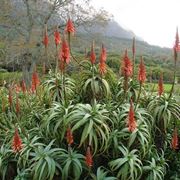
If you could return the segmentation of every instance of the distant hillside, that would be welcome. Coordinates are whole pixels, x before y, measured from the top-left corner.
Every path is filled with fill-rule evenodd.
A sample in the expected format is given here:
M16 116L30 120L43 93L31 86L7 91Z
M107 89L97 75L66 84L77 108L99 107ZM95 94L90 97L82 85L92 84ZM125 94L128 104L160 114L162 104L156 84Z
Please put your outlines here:
M130 39L115 37L104 36L100 33L86 34L82 34L78 33L73 39L73 45L77 52L78 51L84 51L84 48L90 49L91 42L94 40L96 45L97 50L101 45L103 43L107 49L108 52L112 53L121 54L123 53L125 49L129 49L128 50L131 55L132 43L132 38ZM165 61L172 60L172 50L168 48L162 48L158 46L149 45L147 42L136 40L136 51L137 55L149 56L155 59L163 60Z
M129 39L133 39L131 38L135 37L140 40L142 39L138 37L131 31L129 31L125 29L119 24L116 21L112 20L110 21L105 25L104 26L98 25L97 24L91 27L79 27L78 30L80 32L83 34L86 34L87 32L93 34L100 33L104 36L111 37L115 37Z

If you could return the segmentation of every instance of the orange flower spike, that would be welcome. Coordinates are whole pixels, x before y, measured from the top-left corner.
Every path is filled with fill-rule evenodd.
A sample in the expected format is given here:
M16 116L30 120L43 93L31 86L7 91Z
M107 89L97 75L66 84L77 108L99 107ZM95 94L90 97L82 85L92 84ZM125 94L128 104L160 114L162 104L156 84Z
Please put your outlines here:
M162 95L164 91L163 80L163 74L161 74L159 79L158 86L158 95L161 96Z
M18 130L16 127L15 132L12 143L12 148L15 153L19 152L22 148L22 141L19 135Z
M27 90L26 88L26 84L24 80L22 80L21 87L23 93L25 94Z
M71 34L71 33L74 34L75 32L75 28L73 23L71 19L69 18L66 25L65 32Z
M134 114L133 103L131 99L130 106L128 117L128 127L130 132L132 132L137 128L137 124L134 116L136 116Z
M87 147L87 148L85 160L86 164L89 168L92 167L93 163L92 154L91 153L90 146Z
M127 51L126 49L125 54L123 58L122 66L121 71L122 71L122 75L127 78L127 77L131 77L132 75L132 64L128 56Z
M171 148L174 150L178 149L179 142L178 141L178 135L177 128L174 129L172 140L171 143Z
M103 61L103 63L100 63L99 66L99 72L102 77L106 72L106 65Z
M60 60L62 60L67 64L69 64L70 60L70 52L68 44L64 38L63 39L61 47L60 56Z
M61 37L59 32L58 29L59 28L57 28L54 33L54 37L55 45L58 46L59 45L61 41Z
M142 56L141 59L141 61L139 65L139 69L138 78L139 81L142 85L145 81L146 79L146 71L145 67Z
M95 52L94 51L94 41L91 46L90 59L91 63L94 64L95 64L96 56Z
M40 81L38 75L36 71L34 71L32 75L32 86L34 90L35 88L35 91L40 83Z
M47 25L45 25L45 29L44 34L43 43L45 47L46 48L47 48L49 41L47 31Z
M66 139L68 144L69 145L73 144L74 141L72 132L70 127L68 127L66 135Z
M105 63L107 58L107 53L105 48L103 44L102 47L100 57L100 63Z

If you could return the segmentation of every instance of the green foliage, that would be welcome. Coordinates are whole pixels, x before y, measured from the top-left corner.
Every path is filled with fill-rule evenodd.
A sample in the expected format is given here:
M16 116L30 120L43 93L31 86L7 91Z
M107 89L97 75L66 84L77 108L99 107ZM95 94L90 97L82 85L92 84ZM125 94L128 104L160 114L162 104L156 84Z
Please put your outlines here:
M103 105L99 104L90 105L88 104L77 104L74 109L69 115L67 122L67 124L71 124L73 133L74 131L79 131L80 133L79 144L80 142L79 146L81 146L85 143L92 145L93 145L94 149L94 153L101 152L105 151L106 150L110 132L110 127L107 125L112 122L111 121L108 115L108 111L105 109Z
M72 178L70 179L76 180L80 179L80 177L82 173L83 168L82 166L84 157L83 155L78 153L70 148L69 149L68 151L64 151L61 156L62 172L62 179L67 180L69 176L70 177Z
M148 161L148 165L143 167L144 172L146 175L146 180L151 180L153 179L162 180L164 179L164 175L165 171L164 166L160 165L162 164L157 164L156 160L153 158L152 157L151 161Z
M1 180L5 180L6 178L7 173L10 163L13 161L13 157L12 150L8 147L4 145L2 145L0 149L0 177L3 179Z
M81 89L82 99L86 102L88 102L93 99L91 98L96 98L97 100L101 100L107 98L109 98L111 94L110 87L108 83L104 77L101 77L98 71L98 68L94 65L92 66L89 61L85 61L81 63L86 67L86 69L82 74L82 83L80 89ZM111 80L111 73L107 73L106 76L107 79Z
M168 99L170 98L167 95L163 96L154 98L149 104L148 107L149 113L150 111L155 119L156 119L157 123L162 123L163 120L163 127L160 127L166 129L168 126L171 120L175 120L180 119L180 108L179 104L176 103L175 99Z
M22 76L22 73L20 72L0 72L0 84L1 86L5 83L3 82L6 81L8 83L12 82L15 81L13 82L21 80Z
M61 101L59 100L63 98L70 99L74 96L75 90L75 81L74 83L73 79L66 77L64 75L57 73L58 74L53 74L51 71L50 73L43 85L47 88L47 93L52 95L53 100Z
M111 167L113 171L117 171L117 176L119 179L126 180L133 180L140 179L140 178L142 174L142 163L137 153L139 151L135 149L131 151L129 151L126 147L122 146L122 147L120 146L118 147L122 157L116 159L110 162L109 164Z
M8 88L3 86L0 90L1 97L0 100L0 142L1 146L0 153L0 178L3 180L9 180L9 176L14 179L19 180L53 180L57 179L70 180L90 179L97 180L113 180L117 179L126 180L149 180L154 179L161 180L167 177L168 179L178 178L180 163L179 156L177 150L172 151L170 147L173 136L173 132L174 126L179 127L180 109L177 91L175 96L170 97L165 93L160 97L155 93L151 83L143 85L140 93L140 85L136 78L136 74L134 80L128 78L128 89L126 93L124 90L124 77L116 78L119 70L119 55L114 56L111 54L107 60L107 64L112 67L115 73L107 65L107 71L105 75L101 76L98 70L98 64L93 65L87 61L78 61L79 67L73 61L72 66L67 68L65 73L55 73L50 70L49 74L43 77L40 84L34 93L29 90L25 93L21 92L15 92L15 88L12 89L12 107L9 106ZM134 116L137 126L132 132L129 129L127 121L129 116L130 100L133 100ZM17 128L22 142L22 149L18 152L14 152L11 146L14 138L14 129ZM156 61L147 63L149 57L145 57L145 62L149 65L153 65L154 81L159 75L161 69ZM16 99L17 95L19 99L20 113L16 112L17 104ZM73 140L72 144L67 143L69 135ZM92 167L88 167L87 161L91 161L92 158ZM171 86L169 83L165 88L167 93ZM86 152L89 145L91 152ZM150 73L149 67L147 68L148 76ZM75 54L82 59L84 59L79 54ZM137 56L136 63L140 62ZM73 69L75 72L69 72Z
M51 146L53 145L53 141L51 141L49 145L45 147L43 146L38 146L38 147L33 154L32 152L31 155L33 157L31 160L32 164L31 165L33 177L33 180L40 179L48 180L52 180L55 174L59 173L63 170L58 162L60 156L64 150L59 148L52 148Z
M57 139L62 141L64 137L66 130L68 126L67 120L69 116L69 114L72 110L73 106L72 105L66 106L57 102L56 101L48 111L48 115L44 117L44 120L42 126L45 130L47 136L53 137ZM70 123L71 125L71 122ZM60 132L62 133L59 133Z
M97 170L96 176L95 174L91 174L93 180L117 180L117 178L110 176L108 176L108 174L109 172L105 169L103 167L99 167Z

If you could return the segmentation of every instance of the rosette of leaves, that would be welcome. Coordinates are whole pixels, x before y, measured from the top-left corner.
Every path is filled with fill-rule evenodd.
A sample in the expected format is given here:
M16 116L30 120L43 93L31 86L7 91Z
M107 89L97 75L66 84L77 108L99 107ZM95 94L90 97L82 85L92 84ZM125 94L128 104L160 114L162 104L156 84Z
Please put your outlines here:
M60 101L62 99L66 98L66 100L70 99L74 96L75 92L75 88L76 88L74 80L59 73L53 74L51 71L47 79L43 84L44 87L47 88L47 91L49 95L53 97L53 100Z
M97 100L101 100L105 98L109 98L111 94L110 87L107 81L99 74L98 69L95 65L93 67L90 62L87 61L86 63L87 63L86 67L88 67L82 72L81 93L81 98L86 102L90 102L90 99L91 101L93 97Z
M92 179L95 180L117 180L117 178L109 175L111 173L103 167L101 166L102 167L98 167L96 174L91 174Z
M161 158L155 157L156 158L152 157L150 161L146 161L147 163L147 165L143 167L143 173L146 180L156 179L159 180L163 180L166 173L166 169L167 163L166 164L164 157L163 159L163 155Z
M122 180L137 180L141 178L142 174L142 163L138 154L138 150L136 149L131 150L133 151L129 151L126 147L122 146L119 146L118 148L120 152L120 157L110 162L109 164L112 170L112 171L117 173L117 178L121 179Z
M133 99L133 101L136 101L138 97L138 94L140 86L138 82L137 81L133 81L131 78L128 82L128 88L126 94L127 101L128 100ZM123 101L125 97L125 93L123 88L124 86L124 79L122 76L117 83L116 85L115 92L116 92L115 95L115 99L117 99L121 102ZM142 88L142 92L144 93L144 88Z
M43 146L44 144L39 142L41 138L37 136L32 137L34 138L30 137L28 137L24 138L23 145L23 147L20 153L20 155L18 159L18 163L17 161L18 166L25 169L25 168L30 166L31 153L34 153L35 149L39 147L39 146ZM20 170L19 173L21 172ZM27 175L27 172L26 173Z
M160 128L166 129L168 126L171 120L173 120L180 119L180 106L173 97L169 99L167 95L165 95L163 96L157 97L155 98L149 103L148 108L149 112L151 112L153 117L156 119L157 123L157 125L159 125L162 127Z
M114 147L114 149L118 149L117 148L118 143L123 141L123 142L127 144L128 147L135 146L142 151L144 155L148 152L149 144L150 146L153 140L152 137L152 130L154 122L154 120L152 116L143 108L137 108L135 112L135 117L134 117L137 123L137 127L133 132L129 132L127 124L128 115L129 111L129 104L123 104L125 105L121 105L117 110L118 111L114 111L113 120L115 129L111 131L111 142L109 143L113 143L109 146Z
M66 122L70 112L73 110L73 105L69 104L70 105L66 106L63 104L59 104L61 103L54 102L52 106L48 111L48 116L44 117L44 118L43 122L42 127L46 129L45 134L46 132L46 136L53 137L57 139L62 141L65 135L67 128L68 127ZM71 125L71 122L70 123Z
M6 146L3 144L0 149L0 176L2 180L4 180L8 179L9 176L9 174L11 179L11 176L15 175L15 171L14 174L12 171L10 175L9 173L10 171L8 170L12 168L13 169L14 167L13 162L15 162L15 159L13 155L13 151L7 146Z
M78 153L72 149L70 147L68 151L65 150L62 154L61 153L60 159L62 167L62 179L65 180L70 179L68 178L75 180L79 180L83 170L84 157L83 155Z
M76 134L77 132L80 136L79 146L81 146L85 143L91 145L92 145L94 153L99 152L105 151L108 145L108 141L110 133L110 128L109 124L111 124L112 123L108 115L108 111L105 109L103 105L94 103L96 104L92 105L88 104L77 104L74 109L69 115L68 117L67 124L71 123L72 132Z
M27 180L32 178L31 175L31 169L29 168L25 169L21 169L21 171L18 167L17 171L17 175L14 180Z
M59 175L61 173L62 169L59 163L60 156L61 156L64 150L65 149L57 148L53 148L52 146L54 141L51 141L45 148L45 145L41 146L37 146L39 147L35 149L35 152L32 152L31 155L32 159L31 160L31 166L33 178L33 180L38 180L36 179L43 180L52 180L55 175Z

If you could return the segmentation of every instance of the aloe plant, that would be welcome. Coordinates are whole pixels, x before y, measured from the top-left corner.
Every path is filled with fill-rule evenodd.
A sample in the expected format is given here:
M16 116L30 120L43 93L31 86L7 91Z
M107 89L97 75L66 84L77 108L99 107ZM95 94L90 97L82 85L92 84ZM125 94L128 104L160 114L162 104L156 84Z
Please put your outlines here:
M77 152L70 148L69 149L68 151L65 151L61 154L60 159L62 166L62 179L65 180L70 179L68 178L76 180L80 179L80 177L82 173L83 169L83 165L84 157L82 154L77 153Z
M158 97L154 99L149 103L148 108L149 112L152 112L153 117L157 120L158 124L159 123L163 121L163 126L162 128L166 129L169 124L171 120L175 119L179 119L180 117L180 108L179 104L174 100L176 99L169 99L165 94L164 96Z
M144 166L143 168L145 175L145 180L151 180L153 179L162 180L164 179L165 171L164 165L158 164L157 161L157 159L156 161L153 157L151 160L152 161L148 161L148 165Z
M81 146L85 143L89 144L93 146L94 153L99 152L105 151L107 148L110 131L110 128L108 124L112 122L111 121L108 115L108 111L103 106L99 104L95 104L92 106L88 104L77 104L74 109L69 115L67 122L67 124L71 123L72 127L72 131L74 132L78 131L81 132L79 146Z
M116 159L111 161L109 164L112 170L112 171L117 172L117 177L122 180L136 180L140 179L140 178L142 174L142 163L140 159L138 154L138 150L136 149L131 150L133 151L129 151L126 147L122 146L120 146L118 147L121 154L121 156L120 157Z
M44 87L47 88L49 94L52 96L54 100L59 101L62 99L67 98L65 99L70 99L74 96L75 92L75 84L74 80L68 77L63 77L63 75L58 73L54 74L51 72L50 71L49 77L43 84ZM64 97L65 96L67 97Z
M52 180L56 173L60 174L59 173L63 170L62 169L59 163L59 159L64 150L59 148L52 148L53 142L55 141L51 141L45 148L45 145L41 146L37 146L39 147L35 149L35 152L32 152L31 155L32 156L31 163L32 172L33 176L33 180L39 179L40 180Z
M156 121L156 125L155 140L156 145L159 150L162 149L164 149L165 145L166 134L168 126L169 126L170 122L175 121L178 119L180 119L180 107L178 103L172 98L168 99L170 98L165 94L164 96L157 97L150 102L147 108L149 112L151 112L152 115Z
M15 161L12 150L7 146L3 145L2 145L0 149L0 176L2 180L5 180L7 175L8 169L11 162Z
M135 146L137 146L137 148L142 150L144 155L148 152L149 145L151 144L153 140L152 137L152 129L154 126L154 120L152 116L143 108L138 108L135 113L135 118L137 123L137 127L133 132L129 132L129 130L127 126L127 121L129 110L129 104L123 104L123 105L119 107L116 111L113 112L114 117L113 120L115 128L114 131L112 131L112 135L113 141L110 141L113 143L114 149L117 149L117 142L121 142L122 141L127 144L128 147ZM116 134L113 135L113 133L114 133Z
M107 175L109 174L109 170L108 172L105 168L101 167L98 167L96 174L95 176L95 174L91 174L92 179L95 180L117 180L117 178L112 176Z
M62 141L64 137L67 127L67 122L66 122L70 112L73 110L73 105L69 104L71 105L66 106L63 104L62 104L55 102L52 106L48 111L48 115L45 117L44 118L42 125L42 127L46 129L46 135L60 140ZM70 123L71 125L71 122Z
M87 71L83 71L82 77L81 90L82 94L82 98L83 98L85 102L90 102L88 101L93 99L91 98L95 98L97 100L101 100L104 98L109 98L111 94L110 88L108 83L105 79L101 77L96 66L95 65L91 66L92 65L88 62L86 62Z

